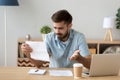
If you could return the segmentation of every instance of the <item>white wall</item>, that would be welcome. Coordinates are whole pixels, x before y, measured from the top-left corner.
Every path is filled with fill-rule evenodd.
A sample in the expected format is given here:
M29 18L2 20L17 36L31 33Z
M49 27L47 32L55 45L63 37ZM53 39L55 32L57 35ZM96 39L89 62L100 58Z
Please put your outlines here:
M105 31L102 27L102 22L104 17L107 16L115 16L116 12L116 11L120 6L120 0L49 0L19 0L20 6L16 7L7 7L7 65L10 66L15 66L17 62L17 42L18 38L25 38L26 33L27 34L30 34L32 38L41 37L39 30L40 26L47 24L48 25L52 26L52 23L50 18L52 14L53 13L58 10L63 9L67 9L72 15L74 20L73 21L73 28L85 34L87 39L103 39L105 32ZM3 7L0 6L0 65L3 66L4 64L4 15L3 17L4 12ZM120 40L120 31L119 31L115 29L113 31L113 39L116 40Z

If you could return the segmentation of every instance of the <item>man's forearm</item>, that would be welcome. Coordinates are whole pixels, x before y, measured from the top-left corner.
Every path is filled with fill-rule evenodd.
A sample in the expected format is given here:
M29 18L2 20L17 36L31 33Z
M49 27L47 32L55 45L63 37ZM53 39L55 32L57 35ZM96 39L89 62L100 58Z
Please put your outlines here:
M45 61L36 60L32 58L31 59L30 53L26 53L25 55L27 56L27 59L28 57L31 62L32 63L38 68L40 68L44 62Z
M30 58L29 59L31 62L32 63L38 68L42 67L42 63L43 65L44 61L37 60Z
M91 59L92 58L88 58L82 57L83 58L78 58L77 60L78 62L83 64L86 68L90 69Z

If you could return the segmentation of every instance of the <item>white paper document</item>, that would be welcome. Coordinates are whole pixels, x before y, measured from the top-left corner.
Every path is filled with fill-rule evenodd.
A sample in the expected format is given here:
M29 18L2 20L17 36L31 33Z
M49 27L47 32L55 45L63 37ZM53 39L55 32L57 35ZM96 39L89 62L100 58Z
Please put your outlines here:
M51 76L73 76L72 71L68 70L49 70L50 77Z
M29 44L29 46L34 50L30 53L31 57L32 58L38 60L49 61L49 56L47 52L46 46L44 42L40 42L32 41L26 41L27 44Z
M46 71L46 70L34 69L30 69L28 73L31 74L39 74L43 75Z

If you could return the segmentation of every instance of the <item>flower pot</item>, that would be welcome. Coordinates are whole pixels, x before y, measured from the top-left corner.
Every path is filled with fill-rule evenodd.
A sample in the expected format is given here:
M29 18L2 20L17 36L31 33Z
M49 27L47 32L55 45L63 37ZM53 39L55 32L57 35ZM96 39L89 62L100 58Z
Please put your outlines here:
M42 34L42 39L44 42L46 35L46 34Z

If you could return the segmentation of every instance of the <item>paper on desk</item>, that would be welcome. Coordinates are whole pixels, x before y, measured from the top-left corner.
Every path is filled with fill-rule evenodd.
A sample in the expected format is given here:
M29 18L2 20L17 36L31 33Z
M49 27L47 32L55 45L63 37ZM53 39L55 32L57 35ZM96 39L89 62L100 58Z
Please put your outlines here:
M46 46L44 42L40 42L32 41L26 41L27 44L29 44L29 46L34 50L30 53L31 57L31 58L39 60L48 61L49 61L49 56L47 52Z
M50 77L51 76L73 76L72 72L69 70L49 70Z
M31 74L39 74L43 75L46 71L46 70L34 69L30 69L28 73Z

